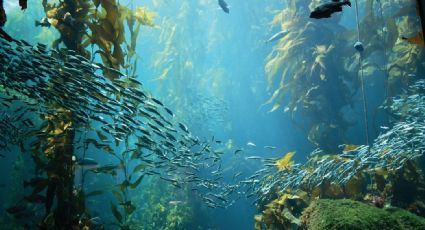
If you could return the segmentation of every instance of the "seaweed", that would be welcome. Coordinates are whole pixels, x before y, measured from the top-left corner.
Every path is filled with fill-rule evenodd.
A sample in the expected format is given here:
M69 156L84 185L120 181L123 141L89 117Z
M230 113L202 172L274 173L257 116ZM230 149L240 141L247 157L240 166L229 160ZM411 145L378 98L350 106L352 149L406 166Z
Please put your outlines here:
M265 71L271 98L263 105L271 105L270 113L280 110L291 113L292 119L296 122L300 114L304 114L309 121L306 125L300 127L305 128L310 141L327 152L338 152L337 146L344 138L344 132L349 126L348 122L344 120L341 110L345 105L349 105L352 100L352 91L345 82L354 79L353 73L344 68L345 60L341 57L350 52L346 44L347 40L343 36L347 31L341 27L309 20L304 16L309 8L310 1L289 1L287 7L276 15L271 24L272 27L278 26L283 29L288 30L289 34L282 38L273 48L266 60ZM337 23L339 19L335 19L331 23ZM335 100L335 95L338 95L338 100ZM317 3L311 2L312 6Z

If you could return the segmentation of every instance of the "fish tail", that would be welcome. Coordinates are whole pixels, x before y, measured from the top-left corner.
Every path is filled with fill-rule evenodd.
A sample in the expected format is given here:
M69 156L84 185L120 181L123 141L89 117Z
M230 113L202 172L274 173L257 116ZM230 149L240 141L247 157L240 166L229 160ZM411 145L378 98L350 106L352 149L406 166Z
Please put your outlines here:
M37 27L41 25L41 23L36 20L35 21L35 27Z

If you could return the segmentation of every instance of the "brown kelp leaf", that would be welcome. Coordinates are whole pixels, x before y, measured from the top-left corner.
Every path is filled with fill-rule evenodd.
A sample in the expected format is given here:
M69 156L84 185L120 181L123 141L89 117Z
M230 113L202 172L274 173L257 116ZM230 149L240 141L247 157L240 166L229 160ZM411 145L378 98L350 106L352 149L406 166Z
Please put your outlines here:
M151 11L150 11L145 7L137 7L135 11L134 15L136 19L140 24L152 27L156 26L155 25L154 21L155 13Z
M130 203L131 204L126 205L124 209L127 215L131 215L136 209L136 206L135 206Z
M134 151L133 151L131 155L131 158L132 160L137 159L141 156L141 151L142 150L138 149Z
M144 176L145 175L141 175L135 182L130 185L131 190L132 189L135 189L141 182Z
M114 50L112 56L117 60L117 64L121 65L122 66L123 66L125 62L124 59L124 55L121 47L119 43L115 42L114 45Z
M118 210L117 206L111 202L110 205L111 203L111 209L112 213L116 219L119 223L122 223L122 215Z
M133 173L138 172L145 168L147 166L143 163L138 165L133 169Z
M125 191L125 190L129 185L130 187L130 182L128 180L124 180L121 184L118 184L119 187L121 191Z
M118 201L118 202L122 203L124 202L124 198L122 194L123 193L121 193L118 191L117 190L113 190L112 193Z

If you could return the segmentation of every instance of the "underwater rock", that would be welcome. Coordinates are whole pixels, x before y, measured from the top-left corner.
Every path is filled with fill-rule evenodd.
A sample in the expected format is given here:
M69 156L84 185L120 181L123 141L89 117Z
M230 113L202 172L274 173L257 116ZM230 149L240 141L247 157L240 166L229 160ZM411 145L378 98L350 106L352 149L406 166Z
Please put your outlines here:
M301 219L304 229L313 230L318 230L349 229L356 230L369 229L367 230L390 229L394 230L401 229L425 229L425 218L417 216L405 210L397 208L380 209L370 205L355 201L346 199L335 200L321 199L311 204L303 213Z

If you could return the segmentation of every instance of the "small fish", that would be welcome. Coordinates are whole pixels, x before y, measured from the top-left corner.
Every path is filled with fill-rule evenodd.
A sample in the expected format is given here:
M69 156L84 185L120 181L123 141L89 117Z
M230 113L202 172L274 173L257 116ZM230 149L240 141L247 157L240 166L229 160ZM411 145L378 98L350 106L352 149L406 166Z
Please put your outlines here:
M348 0L343 0L341 3L340 0L331 0L333 1L321 4L312 11L310 15L310 18L320 19L323 18L330 18L333 13L338 12L342 12L342 6L347 5L351 7L351 2Z
M253 142L249 142L245 145L252 147L256 147L256 143L255 145Z
M189 131L187 127L183 124L182 123L178 123L180 129L185 132L188 133L189 133Z
M47 17L44 17L39 21L36 20L35 22L35 26L37 27L41 26L39 27L50 27L51 25L51 24L48 19Z
M19 0L19 5L21 8L21 10L25 10L27 7L27 0Z
M90 158L83 158L85 159L81 159L78 161L78 165L84 168L90 168L97 167L98 165L98 164L94 159Z
M278 32L269 38L266 42L267 43L273 42L274 41L279 40L287 35L290 32L287 30L283 30L279 32Z
M108 164L110 165L106 165L94 168L91 170L95 173L112 173L119 167L116 165Z
M174 113L168 108L164 106L165 107L163 107L166 112L171 116L174 117Z
M74 25L75 19L70 12L66 12L63 17L62 19L66 24L70 26Z
M250 157L246 157L245 159L250 160L258 160L263 158L259 156L248 156Z
M225 13L229 13L230 11L228 4L223 0L218 0L218 3L221 8Z
M163 106L164 106L162 102L157 99L153 98L150 99L158 105Z
M243 151L242 149L236 149L234 152L235 155Z
M268 149L273 150L277 148L274 146L264 146L264 149Z
M173 206L181 204L185 204L186 202L178 200L172 200L168 202L170 205L175 205Z
M408 37L402 36L401 39L410 43L413 44L424 46L424 41L423 32L421 31L416 34L416 35L412 37Z

